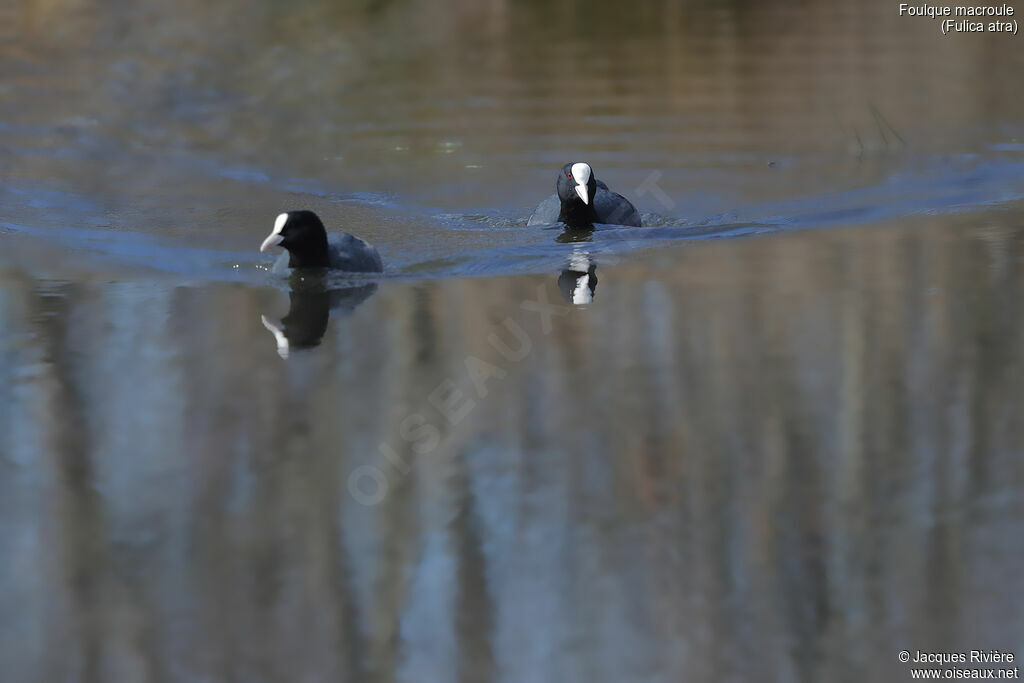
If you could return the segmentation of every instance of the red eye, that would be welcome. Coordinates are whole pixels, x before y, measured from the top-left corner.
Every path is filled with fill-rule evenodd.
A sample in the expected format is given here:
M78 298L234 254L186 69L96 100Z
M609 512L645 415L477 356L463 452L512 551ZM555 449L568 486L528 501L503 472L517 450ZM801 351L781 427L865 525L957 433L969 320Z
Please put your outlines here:
M572 177L571 173L567 173L566 176L567 178L571 180L572 178Z

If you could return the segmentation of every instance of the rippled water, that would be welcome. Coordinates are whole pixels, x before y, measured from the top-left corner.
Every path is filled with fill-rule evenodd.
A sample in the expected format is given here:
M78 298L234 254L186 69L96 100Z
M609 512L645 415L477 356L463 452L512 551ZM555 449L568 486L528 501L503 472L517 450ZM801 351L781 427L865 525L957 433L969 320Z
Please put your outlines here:
M1024 656L1020 536L1024 519L1022 301L1024 294L1024 106L1021 39L995 34L942 36L932 20L898 16L898 3L371 2L18 1L0 6L0 418L0 665L13 681L909 680L897 651L1001 648ZM304 207L380 246L384 277L276 278L257 248L280 210ZM564 162L581 159L638 206L648 227L576 234L524 225Z

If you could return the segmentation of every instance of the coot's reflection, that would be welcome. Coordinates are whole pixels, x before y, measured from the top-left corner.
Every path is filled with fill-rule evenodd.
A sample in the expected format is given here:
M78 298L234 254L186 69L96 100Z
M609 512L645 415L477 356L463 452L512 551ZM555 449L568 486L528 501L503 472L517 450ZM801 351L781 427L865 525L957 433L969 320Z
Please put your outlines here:
M592 302L597 284L596 269L596 264L591 264L586 272L570 269L563 269L559 275L557 283L564 300L575 305L587 304Z
M344 315L349 314L376 291L377 285L373 283L357 286L329 288L326 278L292 277L290 285L288 313L276 324L265 315L261 316L262 323L275 337L278 354L287 359L291 350L316 347L320 344L327 329L331 311Z
M586 251L576 250L570 255L567 267L562 270L558 277L557 284L564 300L569 303L576 305L592 303L598 280L596 274L596 263Z

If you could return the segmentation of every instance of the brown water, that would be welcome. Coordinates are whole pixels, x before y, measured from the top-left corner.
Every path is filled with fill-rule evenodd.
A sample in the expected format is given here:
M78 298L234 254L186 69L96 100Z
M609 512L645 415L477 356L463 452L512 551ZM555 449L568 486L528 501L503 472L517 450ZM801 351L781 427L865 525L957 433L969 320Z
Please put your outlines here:
M1024 38L994 34L942 36L936 21L898 16L898 3L379 2L17 1L0 4L0 570L0 667L5 681L819 681L910 680L898 651L998 649L1024 656L1024 459L1024 264ZM279 210L301 207L379 245L388 269L382 279L285 280L271 275L257 248ZM563 162L581 159L639 206L648 228L572 235L524 226Z

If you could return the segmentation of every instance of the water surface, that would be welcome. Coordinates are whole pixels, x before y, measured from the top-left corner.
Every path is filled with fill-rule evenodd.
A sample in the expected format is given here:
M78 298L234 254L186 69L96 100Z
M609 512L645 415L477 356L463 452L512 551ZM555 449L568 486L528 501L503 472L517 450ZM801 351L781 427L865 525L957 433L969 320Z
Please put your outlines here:
M901 680L910 676L897 651L1001 648L1024 656L1021 594L1024 475L1021 458L1024 195L1024 54L1012 35L941 36L934 22L899 17L894 4L514 2L181 3L62 0L0 6L0 482L0 665L12 681ZM388 266L383 277L276 278L257 249L280 210L305 207L378 245ZM580 159L639 206L649 228L573 234L524 226L563 162Z

